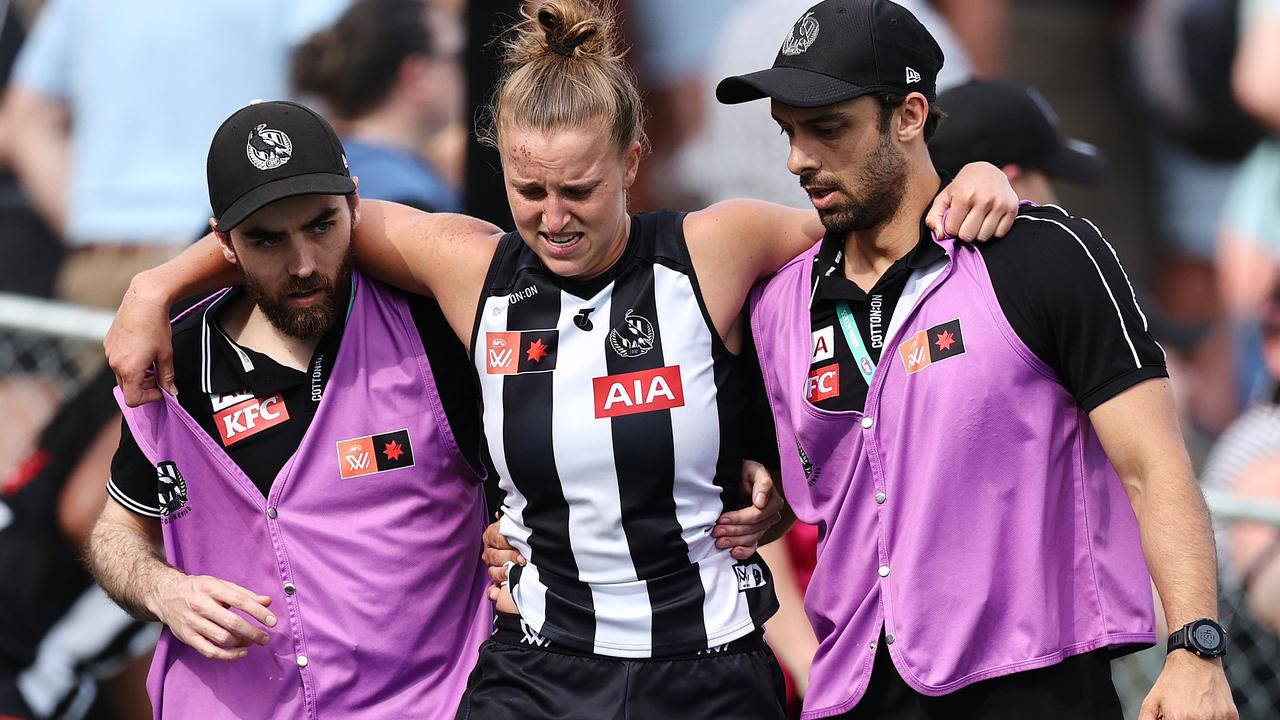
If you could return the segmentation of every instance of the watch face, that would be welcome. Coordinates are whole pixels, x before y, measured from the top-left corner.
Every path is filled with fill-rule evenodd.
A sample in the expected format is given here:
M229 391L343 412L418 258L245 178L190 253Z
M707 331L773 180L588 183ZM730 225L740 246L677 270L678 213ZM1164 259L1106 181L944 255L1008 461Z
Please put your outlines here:
M1221 632L1211 624L1207 623L1200 623L1192 630L1192 638L1194 643L1202 650L1208 652L1213 652L1219 649L1223 640Z

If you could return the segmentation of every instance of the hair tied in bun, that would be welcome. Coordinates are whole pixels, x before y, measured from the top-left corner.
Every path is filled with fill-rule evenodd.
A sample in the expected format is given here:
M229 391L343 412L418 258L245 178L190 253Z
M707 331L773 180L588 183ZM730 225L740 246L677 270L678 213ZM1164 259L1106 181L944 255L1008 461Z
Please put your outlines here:
M582 33L575 38L563 42L554 40L548 38L547 42L550 49L554 52L564 57L568 58L572 57L575 49L584 43L595 33L595 29L591 28Z
M573 57L574 51L594 35L597 30L593 27L579 33L576 37L566 39L562 37L552 37L550 32L547 33L546 40L548 47L557 54L567 58ZM538 14L538 20L545 30L551 31L558 30L559 20L553 13L546 9L541 9Z

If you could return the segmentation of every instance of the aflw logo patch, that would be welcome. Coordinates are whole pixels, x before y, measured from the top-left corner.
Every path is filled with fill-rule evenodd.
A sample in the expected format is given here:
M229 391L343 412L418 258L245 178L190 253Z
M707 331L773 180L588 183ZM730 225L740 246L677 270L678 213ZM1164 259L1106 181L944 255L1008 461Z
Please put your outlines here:
M343 440L336 443L341 477L347 479L414 466L414 458L407 428L392 432Z
M218 428L220 437L225 448L267 429L288 421L290 417L281 393L265 398L258 398L246 393L228 395L210 394L212 407L215 411L214 421Z
M594 378L593 383L595 406L595 417L599 419L675 408L685 405L679 366L670 366L651 370Z
M965 353L965 348L959 318L915 333L912 337L899 345L899 353L908 375L916 373L934 363Z
M556 364L556 351L558 343L558 329L504 332L487 332L485 346L487 374L515 374L555 370Z

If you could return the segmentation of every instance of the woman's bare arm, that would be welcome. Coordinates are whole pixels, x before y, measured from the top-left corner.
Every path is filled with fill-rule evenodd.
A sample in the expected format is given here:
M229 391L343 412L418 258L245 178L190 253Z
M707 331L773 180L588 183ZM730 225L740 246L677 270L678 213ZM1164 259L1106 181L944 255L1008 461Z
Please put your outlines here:
M496 226L467 216L425 213L404 206L380 201L364 201L358 204L358 219L353 228L358 267L374 277L413 293L437 296L448 321L465 344L469 342L476 304L501 231ZM217 238L211 233L170 261L135 276L103 344L107 358L130 407L161 399L161 387L175 395L170 329L168 323L169 309L177 300L239 283L239 273L224 257ZM154 362L155 376L147 375Z

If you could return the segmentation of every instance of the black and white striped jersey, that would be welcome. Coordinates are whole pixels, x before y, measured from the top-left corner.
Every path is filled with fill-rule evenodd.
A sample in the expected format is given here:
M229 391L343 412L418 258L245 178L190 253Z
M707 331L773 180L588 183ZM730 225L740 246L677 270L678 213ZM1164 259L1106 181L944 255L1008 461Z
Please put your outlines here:
M743 417L747 404L744 362L725 348L704 307L683 236L683 213L665 212L633 216L627 250L606 274L586 282L563 278L549 272L515 232L503 237L485 283L472 342L473 358L481 380L485 433L504 499L501 531L529 562L511 572L511 590L525 622L539 634L570 647L616 657L651 657L716 647L753 632L777 609L770 573L758 555L740 563L715 546L711 531L721 512L739 507Z

